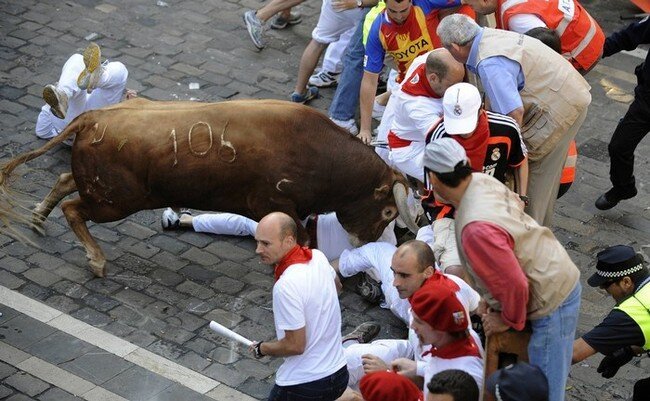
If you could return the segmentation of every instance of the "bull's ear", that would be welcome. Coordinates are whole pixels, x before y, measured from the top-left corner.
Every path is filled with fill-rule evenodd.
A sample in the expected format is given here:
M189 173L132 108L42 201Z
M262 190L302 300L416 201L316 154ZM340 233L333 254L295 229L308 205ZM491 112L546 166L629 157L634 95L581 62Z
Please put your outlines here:
M391 190L391 187L386 184L378 188L375 188L375 192L374 196L375 200L379 200L384 199L387 197Z

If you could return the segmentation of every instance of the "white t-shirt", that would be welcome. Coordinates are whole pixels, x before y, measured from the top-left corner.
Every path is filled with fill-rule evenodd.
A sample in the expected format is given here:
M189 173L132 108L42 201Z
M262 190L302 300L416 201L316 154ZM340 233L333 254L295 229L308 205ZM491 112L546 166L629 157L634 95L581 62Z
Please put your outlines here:
M285 357L276 374L276 384L280 386L296 385L321 379L334 373L347 364L343 352L341 332L341 313L334 281L335 273L323 253L317 250L312 250L312 259L308 263L295 264L288 267L273 287L273 307L276 332L278 340L284 338L286 330L295 330L306 327L306 343L304 352L300 355Z
M524 34L531 29L539 27L547 27L545 23L535 14L518 14L512 16L509 20L507 29L519 33Z
M405 93L402 88L418 66L424 64L429 53L426 53L414 59L405 75L405 79L400 86L391 96L395 101L394 115L390 128L398 137L402 139L420 142L424 142L427 131L443 116L442 98L436 98L424 96L415 96Z

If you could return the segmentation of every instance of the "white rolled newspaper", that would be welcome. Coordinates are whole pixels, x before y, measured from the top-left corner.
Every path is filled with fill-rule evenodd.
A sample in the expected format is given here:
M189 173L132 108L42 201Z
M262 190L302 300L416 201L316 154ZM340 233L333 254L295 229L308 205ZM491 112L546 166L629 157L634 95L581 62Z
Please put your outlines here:
M210 329L222 336L236 341L246 346L249 346L253 344L253 341L250 340L237 333L214 321L211 321L209 325Z

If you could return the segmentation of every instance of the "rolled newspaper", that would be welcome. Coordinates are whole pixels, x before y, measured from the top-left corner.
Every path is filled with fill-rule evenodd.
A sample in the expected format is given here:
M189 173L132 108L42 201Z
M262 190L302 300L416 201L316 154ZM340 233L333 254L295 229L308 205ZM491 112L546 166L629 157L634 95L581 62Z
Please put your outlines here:
M210 329L222 336L236 341L246 346L252 345L253 341L250 340L233 331L218 323L212 320L209 325Z

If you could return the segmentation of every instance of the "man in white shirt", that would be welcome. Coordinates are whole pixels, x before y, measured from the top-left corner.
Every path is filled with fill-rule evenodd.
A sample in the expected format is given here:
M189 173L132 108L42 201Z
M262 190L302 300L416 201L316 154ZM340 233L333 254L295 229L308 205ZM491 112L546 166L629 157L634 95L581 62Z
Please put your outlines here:
M411 176L422 182L424 178L422 159L425 143L426 134L433 124L439 120L443 113L442 98L447 88L463 80L465 75L465 70L463 65L455 60L446 49L441 48L417 57L410 66L403 81L390 97L378 131L378 141L387 141L390 151L387 162L402 172ZM386 160L385 156L379 151L378 153Z
M335 400L343 393L347 385L348 377L341 336L341 316L336 287L334 280L335 274L324 255L319 251L301 247L297 243L297 227L292 217L280 212L275 212L266 216L259 222L255 235L257 245L256 252L263 263L274 267L273 308L277 340L254 342L250 349L254 356L258 358L265 356L285 357L276 374L276 382L268 399L280 401Z

